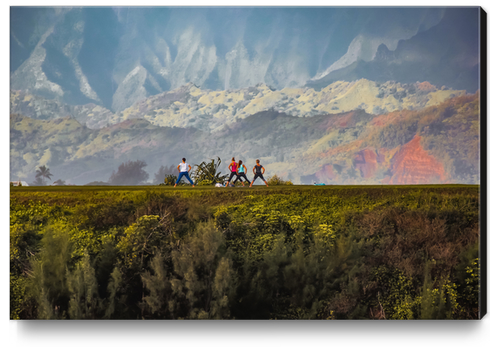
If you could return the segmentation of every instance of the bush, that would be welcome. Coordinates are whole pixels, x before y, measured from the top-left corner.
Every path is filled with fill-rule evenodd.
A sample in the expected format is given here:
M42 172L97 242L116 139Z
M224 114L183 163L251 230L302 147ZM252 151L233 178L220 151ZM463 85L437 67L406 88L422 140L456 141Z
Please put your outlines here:
M175 184L177 180L177 176L172 174L170 174L165 176L164 185L175 185Z
M284 180L276 174L266 180L269 185L292 185L294 184L290 181L292 180L286 181Z
M149 176L147 172L142 169L147 166L146 162L138 160L136 161L130 161L121 164L118 168L117 173L115 170L109 179L109 183L115 185L136 185L141 183L147 180Z
M220 183L224 183L228 177L228 175L223 175L218 169L221 163L221 159L218 157L216 161L213 159L208 163L204 161L197 165L195 171L193 175L193 179L196 184L203 185L208 185L208 183L202 183L207 181L211 182L210 184Z

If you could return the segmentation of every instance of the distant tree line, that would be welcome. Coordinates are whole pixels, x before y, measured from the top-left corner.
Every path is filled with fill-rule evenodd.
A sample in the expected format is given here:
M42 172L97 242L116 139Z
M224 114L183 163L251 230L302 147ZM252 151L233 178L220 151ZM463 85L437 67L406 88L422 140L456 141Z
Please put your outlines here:
M130 160L120 165L116 171L114 171L108 181L109 184L114 185L137 185L148 181L149 175L144 169L147 165L145 161L138 160L134 162ZM191 176L196 183L202 185L208 185L218 183L224 183L228 176L223 174L218 170L221 163L219 156L216 160L212 159L208 162L204 161L199 164L193 166ZM153 184L160 185L174 185L176 181L178 171L176 165L164 166L162 165L154 175ZM183 179L180 184L187 184Z
M113 171L107 182L97 181L92 181L86 185L139 185L148 182L149 175L144 169L147 165L146 161L138 160L135 161L129 160L120 164L117 170ZM219 169L222 162L218 156L216 160L211 158L209 162L203 161L199 164L194 165L191 174L192 179L199 185L213 185L217 183L224 183L228 178L229 174L223 174ZM177 179L178 170L176 165L164 166L162 164L154 175L153 184L158 185L174 185ZM45 186L48 179L50 180L53 175L47 167L43 165L36 170L36 180L30 184L36 186ZM286 181L275 175L269 178L271 185L275 185L292 184L291 181ZM65 185L66 181L59 179L53 182L53 185ZM180 184L184 185L187 184L183 179Z
M36 171L35 177L36 179L29 185L36 186L45 186L47 183L48 178L50 180L53 175L50 171L50 169L44 165L39 167ZM51 184L56 185L65 185L65 181L61 179L58 179Z

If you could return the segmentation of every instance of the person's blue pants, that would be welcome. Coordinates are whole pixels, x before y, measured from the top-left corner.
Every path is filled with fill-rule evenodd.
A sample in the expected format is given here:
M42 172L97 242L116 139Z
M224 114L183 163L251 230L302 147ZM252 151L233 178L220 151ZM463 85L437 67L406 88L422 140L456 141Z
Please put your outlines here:
M193 185L194 185L194 184L189 175L188 172L180 172L177 180L176 183L177 184L179 183L182 177L186 177L189 182Z

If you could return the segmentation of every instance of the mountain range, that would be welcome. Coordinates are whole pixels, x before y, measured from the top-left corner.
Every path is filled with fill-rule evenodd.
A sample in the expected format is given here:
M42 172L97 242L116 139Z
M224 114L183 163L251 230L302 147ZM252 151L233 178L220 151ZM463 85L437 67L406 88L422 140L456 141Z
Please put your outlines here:
M10 179L33 182L36 168L46 164L54 175L70 184L106 181L123 161L145 160L150 177L162 166L176 165L184 155L192 165L219 156L226 162L234 156L252 167L258 157L266 168L266 176L277 174L296 183L365 184L480 183L480 7L367 8L239 7L138 8L134 7L12 7L10 11Z
M114 113L104 107L94 104L72 106L56 100L50 100L21 91L10 91L10 113L18 113L35 119L48 119L69 116L90 128L95 129L127 120L142 118L157 126L191 127L205 131L215 131L230 125L238 119L242 119L259 112L272 110L299 117L306 117L322 114L334 114L363 108L367 113L378 114L405 109L417 109L438 104L448 98L465 94L464 90L438 89L429 83L402 84L391 81L383 84L363 79L351 82L337 81L317 92L311 88L285 88L281 90L274 90L264 84L236 90L203 90L191 83L171 91L161 93L138 102L120 112Z
M47 164L56 178L61 178L72 184L83 184L93 181L107 181L111 173L123 162L130 160L143 160L149 165L146 169L150 174L156 172L160 166L177 164L184 155L192 165L219 156L227 162L233 155L252 168L256 158L260 158L267 171L267 175L277 174L296 183L367 184L479 183L479 135L480 99L478 93L453 97L437 105L417 110L404 110L375 115L360 109L337 114L327 114L308 117L298 117L275 111L263 111L239 120L213 133L192 128L157 126L143 119L130 119L99 129L90 129L73 118L65 117L48 120L35 119L11 113L11 136L10 165L11 177L24 180L33 179L36 167Z

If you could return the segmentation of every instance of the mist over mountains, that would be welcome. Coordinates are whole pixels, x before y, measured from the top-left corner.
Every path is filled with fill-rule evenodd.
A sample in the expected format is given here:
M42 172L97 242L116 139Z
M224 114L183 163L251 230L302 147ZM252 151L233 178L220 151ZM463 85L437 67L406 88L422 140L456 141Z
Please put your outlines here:
M362 78L380 82L392 80L403 83L410 83L427 81L437 86L474 92L478 89L478 18L478 8L208 8L55 8L11 7L11 89L22 90L74 105L96 103L116 113L149 96L175 89L190 82L204 89L221 90L246 88L262 83L277 89L301 87L308 84L319 90L335 80L353 81Z
M308 81L307 86L313 87L317 90L337 80L352 81L362 78L379 81L393 80L404 83L414 83L418 81L428 81L437 86L447 86L458 89L463 89L473 93L479 88L479 70L480 66L478 57L479 47L479 39L478 34L479 22L475 16L474 8L451 8L446 10L444 16L438 24L407 39L400 40L395 49L390 49L384 42L378 46L373 59L360 59L347 66L335 70L321 78Z

